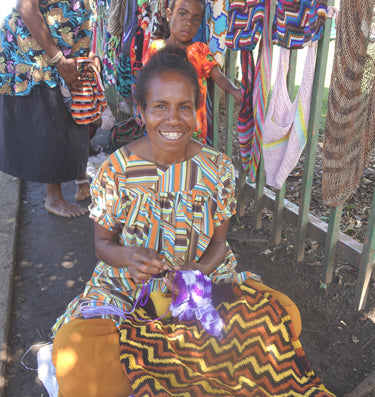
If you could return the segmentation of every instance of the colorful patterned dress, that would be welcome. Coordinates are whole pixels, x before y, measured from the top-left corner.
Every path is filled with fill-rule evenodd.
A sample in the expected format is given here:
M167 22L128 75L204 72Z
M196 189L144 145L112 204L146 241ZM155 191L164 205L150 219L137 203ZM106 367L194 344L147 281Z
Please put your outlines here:
M5 18L0 29L0 94L11 95L29 95L33 86L44 83L51 87L55 87L58 83L58 73L56 68L49 65L49 57L32 36L17 11L13 9L12 13ZM40 10L52 36L58 46L63 52L65 56L87 56L90 49L91 32L96 15L95 0L40 0Z
M201 104L197 112L197 123L196 130L194 134L194 138L203 143L206 143L207 131L207 112L206 107L207 85L207 79L210 75L212 68L218 65L207 45L201 42L195 42L186 48L189 62L193 65L197 73L201 94ZM165 40L155 40L150 44L147 55L142 59L144 66L155 53L166 45Z
M112 154L99 172L91 187L92 201L90 208L92 219L109 230L118 230L120 242L123 246L145 247L154 249L165 258L172 266L188 262L198 262L205 251L214 232L214 228L230 218L235 211L234 190L235 186L233 165L227 156L211 148L204 146L198 154L187 161L169 166L159 166L140 158L123 147ZM83 293L71 302L63 316L59 318L54 327L55 332L63 324L74 318L81 317L80 304L91 300L91 305L111 304L127 311L131 310L135 296L139 294L142 286L134 283L127 268L115 268L99 261ZM248 272L237 273L235 269L238 264L228 244L225 260L209 276L214 283L224 281L240 283L250 276L259 281L259 277ZM150 281L150 290L167 292L162 280L157 278ZM116 321L117 327L122 322L119 318L104 316Z
M10 14L5 18L0 26L0 171L25 180L46 183L60 183L77 179L83 176L86 170L89 151L88 127L76 124L65 106L59 87L59 74L57 68L49 65L50 58L30 33L15 7ZM88 56L91 46L91 37L93 22L96 17L95 0L40 0L39 5L40 11L53 39L66 57Z

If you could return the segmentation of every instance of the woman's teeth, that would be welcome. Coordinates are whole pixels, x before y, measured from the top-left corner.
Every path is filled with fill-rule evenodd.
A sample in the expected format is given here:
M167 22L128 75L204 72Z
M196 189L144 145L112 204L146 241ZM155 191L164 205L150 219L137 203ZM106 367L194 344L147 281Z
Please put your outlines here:
M177 140L182 134L178 132L160 132L162 136L169 140Z

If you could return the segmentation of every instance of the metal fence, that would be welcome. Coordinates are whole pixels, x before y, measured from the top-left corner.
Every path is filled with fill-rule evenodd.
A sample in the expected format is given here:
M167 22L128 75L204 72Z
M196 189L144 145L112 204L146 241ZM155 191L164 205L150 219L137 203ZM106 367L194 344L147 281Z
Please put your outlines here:
M331 284L336 256L340 257L352 265L358 268L358 276L355 293L355 309L361 310L365 307L367 295L375 262L375 191L373 196L371 209L369 214L365 242L361 243L340 231L340 223L343 207L331 207L328 223L310 214L310 209L320 121L330 39L332 20L328 18L325 25L324 34L318 45L310 112L307 143L305 149L302 182L302 189L298 206L285 199L285 184L278 190L274 191L266 187L263 163L261 158L258 170L256 183L251 183L246 173L239 167L237 180L239 189L238 206L238 212L239 216L243 215L245 210L244 202L246 198L251 198L254 202L254 212L257 230L261 228L262 210L266 208L273 211L272 238L273 245L278 245L281 241L283 221L296 226L296 234L295 259L299 262L303 260L306 242L309 237L325 245L322 280L327 284ZM225 98L226 121L225 152L232 157L233 141L233 126L234 104L233 97L228 94ZM219 147L219 90L215 86L213 97L213 147ZM236 69L237 51L228 51L225 68L227 76L233 81L235 77ZM292 93L294 89L298 49L291 52L290 69L288 75L288 90Z

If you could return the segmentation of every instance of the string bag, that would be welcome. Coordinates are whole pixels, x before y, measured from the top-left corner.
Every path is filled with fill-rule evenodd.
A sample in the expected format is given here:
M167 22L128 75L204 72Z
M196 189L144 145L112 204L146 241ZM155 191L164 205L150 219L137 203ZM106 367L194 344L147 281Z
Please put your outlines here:
M375 72L374 13L375 1L361 0L354 1L342 0L336 24L336 40L333 66L329 91L327 112L323 143L323 163L322 186L323 201L328 206L340 206L350 197L357 186L363 172L367 165L374 146L375 134Z
M317 44L313 43L308 47L303 72L303 78L299 90L293 102L290 99L287 87L287 73L289 68L290 50L284 48L280 48L280 54L275 84L272 93L266 118L264 125L263 142L263 149L264 165L266 176L266 183L271 186L277 189L281 188L290 173L296 165L305 146L307 139L307 131L310 112L310 104L313 85Z
M71 113L74 120L77 124L89 124L99 119L107 106L104 86L101 79L100 74L96 68L92 60L84 57L76 58L77 66L86 64L87 68L84 77L81 81L84 87L80 90L70 89L71 100Z
M279 46L290 49L296 49L301 48L321 38L323 33L324 26L327 15L327 0L302 0L298 1L292 0L277 0L275 16L272 29L272 42Z

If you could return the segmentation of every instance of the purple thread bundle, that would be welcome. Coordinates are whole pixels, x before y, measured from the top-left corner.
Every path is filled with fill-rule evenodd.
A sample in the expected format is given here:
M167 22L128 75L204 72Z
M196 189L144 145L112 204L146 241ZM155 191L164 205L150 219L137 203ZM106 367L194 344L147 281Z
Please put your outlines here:
M190 271L176 271L175 280L179 294L175 300L171 302L170 307L173 317L178 317L180 321L191 320L195 318L200 321L204 329L211 335L218 339L222 338L222 333L224 324L217 311L213 305L211 297L212 293L212 283L209 278L198 270Z
M152 320L137 319L141 321L154 321L159 320L165 316L170 309L173 317L177 317L180 321L196 319L200 321L204 329L211 335L220 340L222 338L223 322L214 306L212 304L212 283L209 278L198 270L193 270L189 271L177 271L174 280L172 301L167 312L162 316ZM142 306L146 305L150 293L149 284L143 284L141 292L130 311L125 311L120 308L110 304L97 305L93 302L83 302L80 307L80 311L85 319L95 317L109 315L115 315L122 318L126 318L133 313L138 303ZM177 285L179 295L174 300L174 285Z

